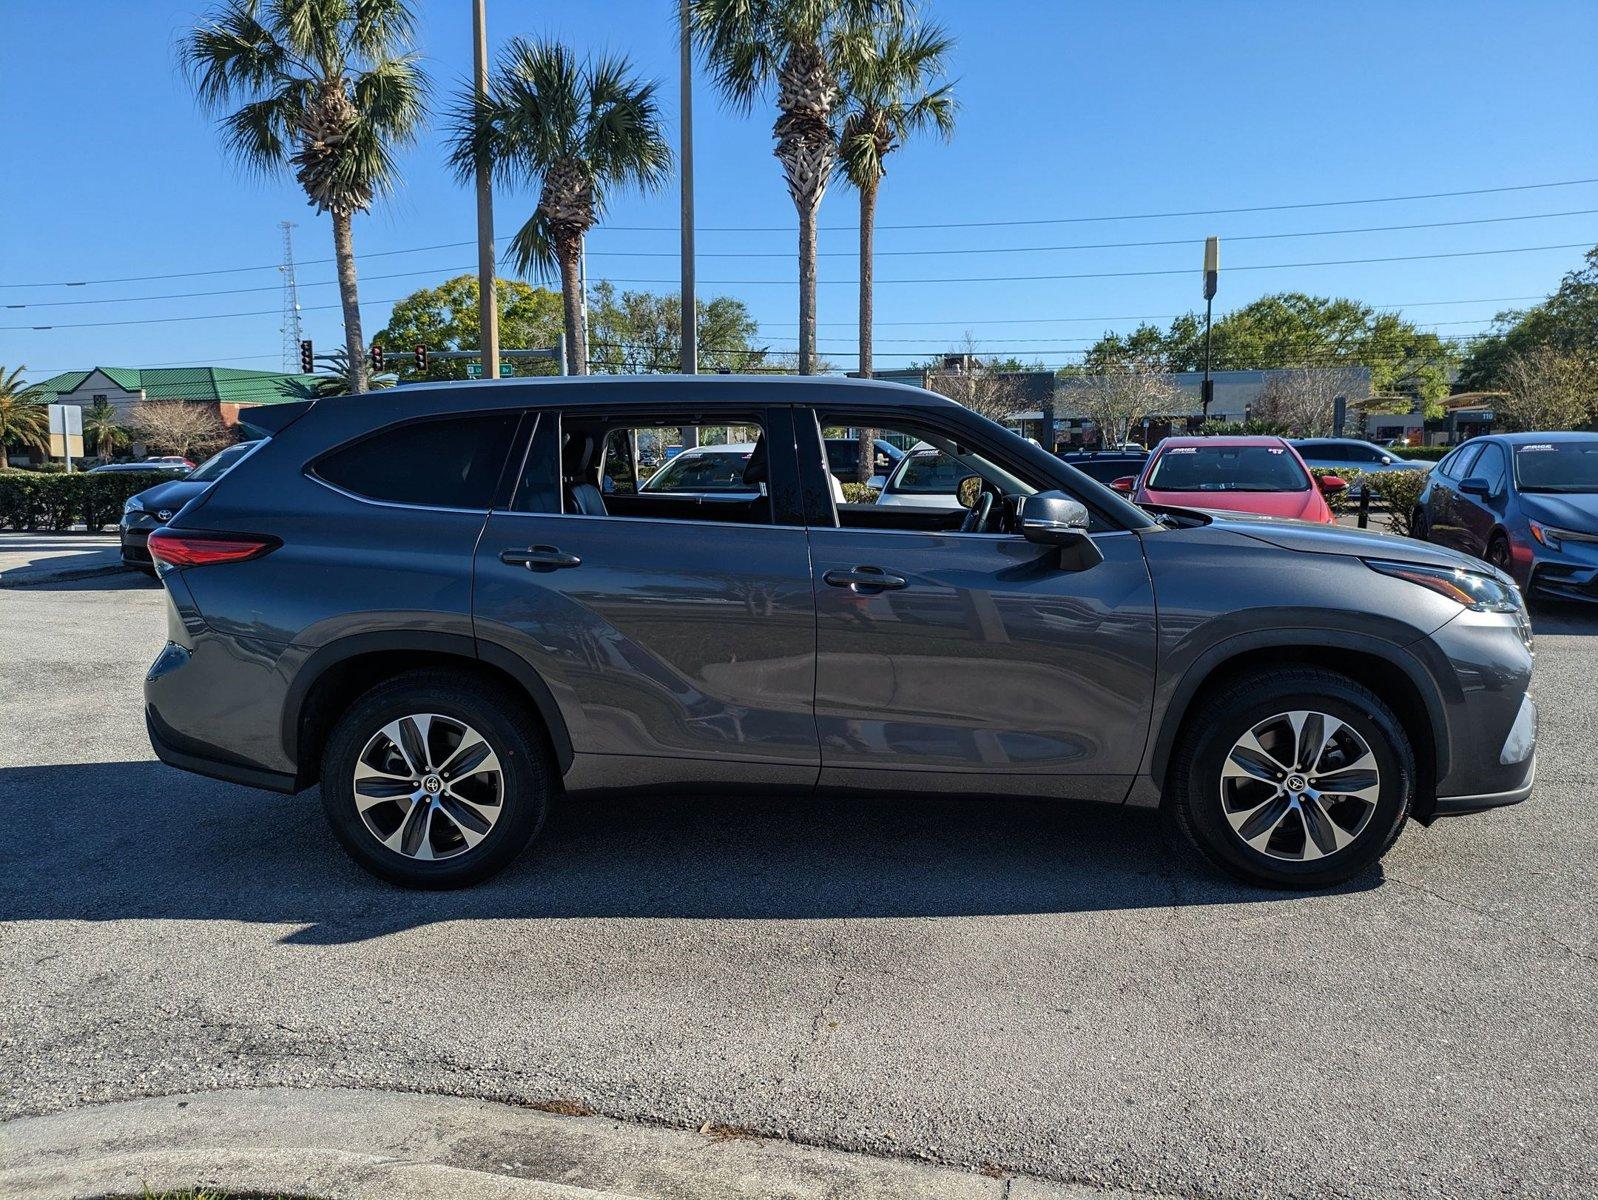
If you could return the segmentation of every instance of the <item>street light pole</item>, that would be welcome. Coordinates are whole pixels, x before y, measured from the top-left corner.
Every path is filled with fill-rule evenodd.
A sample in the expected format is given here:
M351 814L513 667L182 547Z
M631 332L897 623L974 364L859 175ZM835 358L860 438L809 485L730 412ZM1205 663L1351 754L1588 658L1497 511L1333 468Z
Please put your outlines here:
M680 0L680 184L681 338L680 371L685 374L697 374L697 317L696 304L692 103L692 54L689 0Z
M479 312L482 377L490 380L499 377L499 339L493 222L491 163L481 159L476 166L476 185L478 249ZM474 88L479 104L486 98L488 67L485 0L473 0L474 64Z
M1217 291L1219 262L1219 237L1206 237L1204 257L1204 295L1206 302L1205 344L1204 355L1204 377L1201 389L1202 422L1207 424L1213 397L1213 382L1211 378L1212 312L1213 299Z

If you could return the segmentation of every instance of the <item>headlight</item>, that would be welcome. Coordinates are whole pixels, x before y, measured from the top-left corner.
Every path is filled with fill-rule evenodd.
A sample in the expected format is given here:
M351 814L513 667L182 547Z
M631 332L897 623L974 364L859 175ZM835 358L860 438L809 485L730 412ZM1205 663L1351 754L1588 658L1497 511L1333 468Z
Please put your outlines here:
M1533 536L1539 543L1556 552L1561 550L1565 538L1569 536L1565 531L1544 525L1534 520L1529 520L1528 523Z
M1487 575L1461 569L1405 563L1365 560L1368 566L1381 573L1400 578L1431 590L1477 612L1518 613L1524 611L1524 603L1518 589Z
M124 515L143 511L142 507L139 503L136 498L130 498L124 504L122 511Z

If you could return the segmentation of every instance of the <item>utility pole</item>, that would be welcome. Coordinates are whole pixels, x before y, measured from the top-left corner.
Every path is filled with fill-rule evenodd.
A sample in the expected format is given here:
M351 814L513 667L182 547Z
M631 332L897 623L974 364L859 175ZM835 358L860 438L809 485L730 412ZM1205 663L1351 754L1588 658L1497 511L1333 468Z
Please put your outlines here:
M680 371L685 374L696 374L698 370L697 324L695 266L695 230L693 164L692 63L691 23L689 9L690 0L680 0L680 177L681 199L680 226L681 294L681 340Z
M1201 389L1202 422L1207 423L1213 398L1213 383L1211 376L1212 307L1218 284L1219 252L1219 237L1206 237L1204 257L1204 296L1206 300L1205 344L1204 359L1204 377Z
M493 380L499 375L499 339L493 222L492 183L492 164L483 159L476 164L476 199L477 203L480 346L483 378ZM473 0L474 64L474 85L476 97L480 104L486 97L488 69L485 0Z

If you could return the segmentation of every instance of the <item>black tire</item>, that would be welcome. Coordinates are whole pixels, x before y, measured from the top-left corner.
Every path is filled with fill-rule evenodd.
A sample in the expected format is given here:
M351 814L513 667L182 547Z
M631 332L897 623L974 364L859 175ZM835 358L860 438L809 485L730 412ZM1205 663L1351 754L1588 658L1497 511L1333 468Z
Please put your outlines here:
M1512 556L1508 540L1503 533L1494 533L1490 538L1483 554L1484 561L1512 576Z
M1417 508L1411 516L1410 529L1410 537L1423 542L1428 540L1429 524L1425 509Z
M370 873L405 887L435 889L463 887L493 876L519 854L542 826L554 783L540 726L523 698L498 685L444 670L430 669L404 673L372 688L351 705L328 738L322 762L322 801L334 834L351 857ZM436 714L465 724L482 736L498 759L502 779L497 818L478 844L434 861L423 861L388 848L366 824L356 806L353 778L358 758L373 737L389 723L417 713Z
M1397 839L1411 810L1416 774L1414 754L1400 722L1386 704L1370 690L1341 674L1318 668L1301 667L1275 671L1263 670L1233 679L1202 700L1202 707L1175 747L1168 777L1167 807L1176 824L1204 856L1221 869L1246 882L1273 888L1312 889L1336 885L1358 874L1379 860ZM1322 712L1346 723L1363 739L1375 757L1380 774L1377 803L1350 845L1309 861L1287 861L1249 847L1227 821L1222 802L1222 768L1235 744L1244 734L1275 715L1299 710Z

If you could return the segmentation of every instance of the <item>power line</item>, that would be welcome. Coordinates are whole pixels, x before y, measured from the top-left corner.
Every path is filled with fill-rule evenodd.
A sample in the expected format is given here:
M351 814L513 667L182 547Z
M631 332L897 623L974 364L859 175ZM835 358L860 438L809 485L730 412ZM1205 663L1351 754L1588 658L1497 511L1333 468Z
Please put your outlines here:
M930 230L964 228L987 228L1108 222L1285 211L1391 203L1573 187L1598 183L1598 177L1539 183L1387 197L1321 201L1200 210L990 221L899 224L879 223L877 230ZM39 287L73 287L197 277L275 269L276 263L247 266L81 280L64 280L21 283L0 283L0 289ZM475 240L468 240L359 254L359 260L475 245ZM699 232L792 232L792 226L697 226ZM620 232L678 232L678 226L629 226L608 224L600 228ZM1246 237L1289 236L1319 236L1340 232L1370 232L1378 230L1360 230L1315 232L1299 235L1250 235ZM301 265L321 265L336 262L331 258L301 260ZM823 231L854 231L857 226L822 226ZM1392 229L1436 227L1455 223L1441 222L1433 226L1396 226ZM1484 220L1539 219L1529 218L1489 218ZM1228 240L1247 240L1242 234ZM700 257L732 256L704 254Z
M1228 267L1229 272L1240 272L1435 260L1583 248L1587 242L1512 248L1271 264L1258 264ZM958 283L1056 281L1184 275L1191 273L1189 268L1093 273L892 279L877 279L879 285L917 285ZM39 331L70 328L92 328L271 315L275 310L238 313L211 314L63 324L0 326L0 331ZM701 280L707 284L722 286L791 285L791 280ZM607 277L609 282L633 284L674 284L676 280ZM857 280L818 280L821 284L854 286ZM397 303L403 297L380 301L362 301L363 305ZM338 308L338 305L309 306L301 311ZM413 273L373 278L394 278Z

